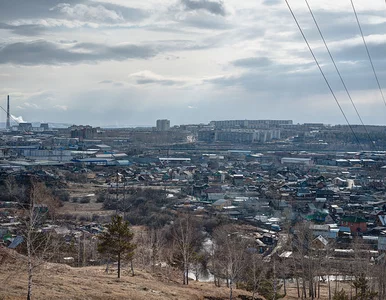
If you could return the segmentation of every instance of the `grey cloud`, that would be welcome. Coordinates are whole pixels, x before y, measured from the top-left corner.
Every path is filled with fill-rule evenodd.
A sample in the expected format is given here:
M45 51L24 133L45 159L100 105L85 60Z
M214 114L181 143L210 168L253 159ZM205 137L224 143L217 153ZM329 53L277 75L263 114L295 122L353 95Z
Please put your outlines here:
M59 40L59 43L64 44L74 44L78 42L77 40Z
M133 22L140 21L150 16L150 13L144 10L136 8L133 8L116 4L102 2L101 4L107 9L116 11L117 12L127 21Z
M313 9L313 13L324 36L327 42L338 41L354 37L360 34L354 15L352 11L342 12L333 12L325 10L319 10ZM313 41L322 41L310 14L308 10L303 12L295 12L297 18L308 40ZM287 8L286 10L279 10L275 12L271 12L278 18L288 20L288 23L284 25L278 25L277 31L285 32L289 30L295 34L290 38L300 41L304 41L298 30ZM365 35L372 34L384 34L385 22L375 23L369 22L365 22L365 17L378 17L380 16L373 12L369 12L359 16L362 28Z
M124 86L124 83L120 82L118 82L110 80L102 80L104 81L100 81L99 84L109 84L117 87L121 87Z
M204 10L211 13L212 14L224 16L226 15L226 11L224 5L225 4L221 1L200 0L181 0L181 2L185 7L188 10Z
M32 24L20 25L11 25L4 23L0 23L0 29L4 29L12 31L12 33L25 36L35 36L40 34L47 29L44 26Z
M268 76L281 74L288 73L298 73L300 72L304 74L312 71L316 64L312 62L308 63L290 64L283 64L279 62L272 60L267 57L247 57L249 58L244 58L236 60L230 63L234 66L244 68L259 74L261 75L264 74L264 76L268 75Z
M134 79L137 84L142 85L152 84L156 84L164 86L172 86L184 84L187 82L185 81L180 79L159 75L150 71L145 70L137 73L131 74L129 77Z
M78 44L72 47L66 48L61 47L57 44L41 40L30 42L21 42L10 44L0 47L0 64L10 63L24 65L36 65L43 64L47 65L54 64L86 62L87 63L110 60L120 61L130 59L147 59L154 56L158 53L153 47L149 46L125 44L126 45L107 46L99 44L88 43Z
M20 19L27 20L35 19L36 20L49 18L56 19L73 19L92 22L98 22L115 23L119 21L125 21L134 22L139 21L148 17L149 13L141 9L128 7L121 5L104 2L97 2L89 0L11 0L0 0L0 20L5 23Z
M273 63L269 58L265 57L252 57L248 58L245 58L236 60L232 63L234 66L248 68L256 68L269 66L273 64Z
M157 79L145 78L141 78L136 80L136 83L141 85L150 84L157 84L167 86L179 85L183 82L169 79Z
M184 51L199 50L203 50L213 48L219 45L219 42L215 39L212 39L208 40L199 41L193 40L158 40L153 43L157 44L157 48L160 52L171 51Z
M361 43L357 45L346 46L334 51L336 59L345 60L353 60L351 61L364 60L362 59L368 60L368 58L364 44ZM367 45L372 58L375 62L385 60L386 46L386 42L380 43L374 44L376 43L368 43L367 41Z
M61 3L56 6L49 9L51 10L59 12L69 19L84 21L98 22L117 23L123 21L123 17L118 13L114 10L110 10L101 5L90 6L83 4L77 4L72 6L67 3Z
M316 67L314 63L295 65L283 65L275 63L261 70L252 68L248 71L236 76L221 77L209 80L206 82L226 87L240 87L252 92L265 92L283 96L287 95L308 96L317 94L330 93L319 71ZM350 91L377 89L376 84L370 67L366 61L362 61L355 64L348 64L338 63L341 73ZM343 91L343 87L331 63L329 62L322 66L322 68L334 92ZM375 66L378 70L386 70L386 60L380 62ZM384 78L386 72L382 71L377 74Z
M198 15L188 16L187 17L183 22L185 25L202 29L221 30L223 30L228 29L233 27L227 20L221 17L217 16L213 16L206 14L202 15Z
M32 0L34 1L26 0L11 0L13 1L5 0L0 0L0 19L4 22L12 21L16 19L47 18L55 18L59 14L49 9L60 3L64 0ZM81 0L65 0L66 3L71 4L81 3L86 2Z
M281 0L264 0L262 3L265 5L276 5L281 3Z

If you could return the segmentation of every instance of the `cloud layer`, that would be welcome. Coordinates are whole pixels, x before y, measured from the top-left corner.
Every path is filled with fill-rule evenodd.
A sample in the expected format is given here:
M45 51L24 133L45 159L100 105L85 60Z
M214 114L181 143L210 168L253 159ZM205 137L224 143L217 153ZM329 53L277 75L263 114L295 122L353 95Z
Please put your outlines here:
M146 59L154 56L158 53L150 46L146 46L126 44L107 46L101 44L89 43L78 43L69 47L63 47L59 44L40 40L29 42L19 42L6 45L0 48L0 64L12 63L21 65L62 64L86 63L110 60L122 61L129 59Z
M284 2L275 0L244 1L228 0L149 0L145 1L105 0L20 0L0 1L0 57L2 86L0 90L0 97L5 100L7 94L11 94L13 115L21 115L28 121L52 121L101 125L114 123L125 124L152 125L156 118L170 118L173 124L207 122L213 119L238 118L283 118L301 122L314 121L330 123L345 123ZM344 79L365 122L383 125L386 113L350 4L333 0L311 1L312 8ZM386 87L386 44L384 3L357 3L358 14L381 85ZM323 45L303 0L290 0L292 7L328 79L351 122L359 123Z

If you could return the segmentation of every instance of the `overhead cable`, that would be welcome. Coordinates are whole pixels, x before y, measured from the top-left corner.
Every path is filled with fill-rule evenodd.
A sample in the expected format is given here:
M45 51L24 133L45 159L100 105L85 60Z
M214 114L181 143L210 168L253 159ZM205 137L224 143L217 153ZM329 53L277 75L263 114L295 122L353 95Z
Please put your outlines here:
M369 59L374 75L375 78L385 106L386 106L386 101L380 84L371 56L366 42L364 36L356 10L354 4L353 0L350 0L353 10L358 26L363 42Z
M329 48L316 19L310 6L308 0L305 0L305 2L311 15L319 33L327 51L332 62L338 75L343 86L347 94L356 113L363 127L370 142L370 146L373 147L374 145L372 141L372 139L363 121L355 104L351 96L345 83L334 59Z
M311 54L327 85L340 110L350 129L359 147L363 150L363 148L359 141L359 140L352 127L338 100L329 83L311 47L295 15L288 1L289 0L285 0L285 1L292 16L309 50Z

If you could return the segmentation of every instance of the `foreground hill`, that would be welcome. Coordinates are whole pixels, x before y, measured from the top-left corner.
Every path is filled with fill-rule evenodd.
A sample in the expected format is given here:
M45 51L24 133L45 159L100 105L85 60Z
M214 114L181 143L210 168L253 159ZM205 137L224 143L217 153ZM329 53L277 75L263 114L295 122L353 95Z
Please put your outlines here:
M164 282L159 278L155 277L148 273L143 271L137 271L136 276L132 277L126 273L119 281L116 277L116 274L105 274L105 268L101 266L94 267L73 268L66 265L46 263L40 267L34 279L33 299L40 299L129 299L138 300L201 299L229 299L229 289L225 287L216 288L212 283L201 283L192 281L188 286L184 286L176 282ZM0 268L0 299L26 299L27 275L24 257L8 250L2 249L0 252L0 258L7 256L3 261ZM234 290L234 299L242 299L237 296L244 295L248 295L246 291Z

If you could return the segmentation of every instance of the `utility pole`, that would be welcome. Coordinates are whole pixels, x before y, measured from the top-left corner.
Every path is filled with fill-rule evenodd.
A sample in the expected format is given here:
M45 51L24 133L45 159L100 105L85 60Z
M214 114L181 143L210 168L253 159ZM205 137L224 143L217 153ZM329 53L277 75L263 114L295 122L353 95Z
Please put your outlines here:
M86 259L86 251L85 247L86 249L85 244L85 234L83 231L83 244L82 242L83 250L82 248L83 252L82 263L83 268L86 264L85 265Z
M277 287L276 284L276 267L275 258L276 257L272 256L273 260L273 290L274 288L273 300L276 300Z
M117 170L116 179L116 215L118 214L118 210L119 194L119 188L118 184L119 178L119 173Z
M10 126L11 128L10 123L10 97L8 94L7 99L7 112L6 127L7 130L10 130Z

